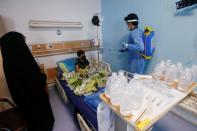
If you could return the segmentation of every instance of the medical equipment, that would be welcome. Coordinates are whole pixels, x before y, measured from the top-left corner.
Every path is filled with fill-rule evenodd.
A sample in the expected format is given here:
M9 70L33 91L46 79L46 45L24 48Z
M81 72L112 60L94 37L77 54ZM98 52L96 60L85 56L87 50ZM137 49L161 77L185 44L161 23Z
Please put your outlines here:
M152 27L148 26L146 26L144 30L144 51L140 52L139 52L144 58L149 60L150 59L151 59L155 50L155 47L153 43L154 31Z
M149 26L146 26L144 29L143 42L144 40L144 50L142 51L137 52L145 58L143 59L149 59L147 60L151 59L155 50L155 47L153 42L154 32L153 28ZM119 51L122 52L127 51L127 49L129 45L127 42L121 41L123 42L121 42L123 46Z
M101 46L100 43L101 45L100 40L99 31L99 27L102 23L103 19L100 13L96 13L92 18L92 20L91 20L93 25L96 26L97 30L96 28L97 33L96 31L96 37L93 41L95 46L98 48L97 53L97 57L98 59L96 60L100 61L100 52L101 48L99 47Z

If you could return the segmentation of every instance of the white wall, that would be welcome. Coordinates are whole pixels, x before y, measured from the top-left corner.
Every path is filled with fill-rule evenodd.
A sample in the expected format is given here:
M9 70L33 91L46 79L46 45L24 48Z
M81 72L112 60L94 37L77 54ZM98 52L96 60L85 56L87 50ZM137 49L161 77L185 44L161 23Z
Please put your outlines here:
M100 0L0 0L0 15L2 18L6 31L16 31L20 32L26 36L26 40L27 44L42 43L48 43L56 41L82 40L96 38L96 27L92 25L91 20L92 16L96 13L100 12ZM28 25L29 20L35 20L58 21L65 21L72 22L76 21L82 22L84 28L77 28L73 29L69 28L59 28L63 35L57 35L56 33L58 29L56 28L29 28ZM59 60L60 58L69 57L69 55L62 55L64 56L59 56L44 58L40 58L40 63L48 61L47 64L48 67L54 66L54 63L50 62L50 58L53 61Z
M0 17L0 38L5 32L5 31L3 23L1 16Z
M7 83L5 77L5 75L3 71L3 65L1 53L1 49L0 52L0 98L9 97L10 97L10 94L7 87ZM1 110L1 105L0 108Z
M7 31L15 30L23 33L26 37L27 43L36 42L46 42L57 41L68 40L85 39L92 38L96 36L96 28L92 25L91 20L92 16L97 12L100 12L100 0L14 0L16 1L10 0L0 0L0 15L2 16L5 27ZM49 29L41 28L37 29L33 29L28 27L28 20L37 20L70 21L79 21L83 23L84 27L81 29L59 29L64 33L58 37L56 34L57 29L47 28Z

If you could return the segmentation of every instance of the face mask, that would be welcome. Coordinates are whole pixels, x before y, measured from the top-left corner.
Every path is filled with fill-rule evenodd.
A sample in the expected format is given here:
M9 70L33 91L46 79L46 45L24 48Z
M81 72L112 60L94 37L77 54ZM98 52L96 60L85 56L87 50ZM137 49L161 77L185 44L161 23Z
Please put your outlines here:
M128 31L132 31L131 30L128 26L127 29Z
M81 59L84 60L86 59L86 56L82 56Z

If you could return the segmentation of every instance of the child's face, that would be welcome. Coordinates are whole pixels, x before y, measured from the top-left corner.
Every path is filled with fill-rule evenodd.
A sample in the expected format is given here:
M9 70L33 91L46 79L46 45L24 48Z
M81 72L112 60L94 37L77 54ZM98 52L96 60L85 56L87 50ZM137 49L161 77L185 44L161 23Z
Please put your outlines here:
M85 60L86 58L85 54L81 54L80 57L80 59Z

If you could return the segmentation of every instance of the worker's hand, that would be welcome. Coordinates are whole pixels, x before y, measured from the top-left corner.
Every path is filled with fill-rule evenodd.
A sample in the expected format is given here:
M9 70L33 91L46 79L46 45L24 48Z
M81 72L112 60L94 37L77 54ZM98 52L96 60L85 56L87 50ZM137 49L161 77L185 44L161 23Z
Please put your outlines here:
M128 45L130 45L126 42L123 41L121 42L124 48L128 48Z
M125 52L127 50L125 49L119 49L119 52Z

